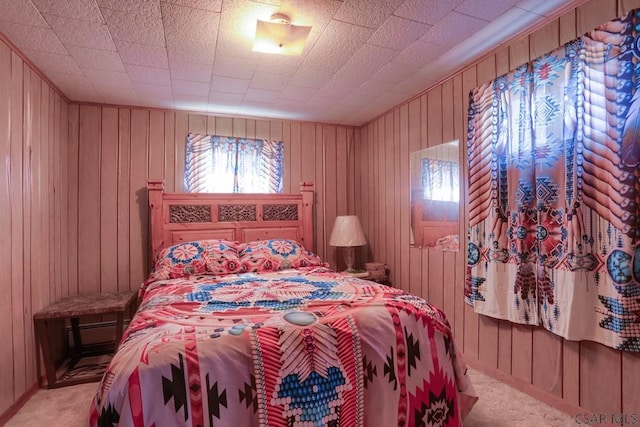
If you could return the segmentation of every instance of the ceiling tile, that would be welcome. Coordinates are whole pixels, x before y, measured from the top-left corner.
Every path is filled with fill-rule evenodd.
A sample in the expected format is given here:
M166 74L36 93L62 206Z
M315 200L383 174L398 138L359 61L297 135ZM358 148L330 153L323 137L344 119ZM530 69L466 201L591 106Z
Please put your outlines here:
M82 67L124 72L125 69L119 54L117 52L101 50L77 46L69 45L66 47L78 66Z
M213 64L216 51L216 47L215 43L211 43L201 42L197 43L187 40L172 38L167 38L167 54L170 61L186 61Z
M361 26L372 28L376 28L382 24L394 11L402 2L402 0L379 0L375 1L365 0L350 0L344 2L334 17L335 20L355 24Z
M282 92L280 96L281 99L289 100L302 101L307 101L309 100L318 93L318 89L311 88L298 86L288 85Z
M318 96L313 97L313 105L322 110L326 111L332 108L336 104L337 100L332 97L324 96L324 92L320 91Z
M100 86L106 85L111 86L123 86L130 87L131 85L127 73L123 72L110 71L87 68L82 68L83 73L96 89Z
M209 97L209 102L215 103L226 104L237 104L241 103L244 95L239 93L233 93L221 92L213 91L215 92L210 92Z
M332 79L320 88L320 93L325 97L331 98L335 100L342 100L355 89L353 86L344 84L339 81L335 79Z
M398 51L391 49L372 45L365 43L334 76L334 79L338 79L349 85L359 86L372 76L387 63L391 62L398 53Z
M289 0L283 1L278 11L286 14L290 16L292 24L299 25L310 26L317 31L320 28L324 28L333 18L344 2L344 0ZM264 18L268 17L267 14Z
M153 108L170 109L174 109L176 108L172 98L167 98L159 96L153 95L147 96L138 96L139 105L146 106Z
M457 6L465 0L405 0L397 9L394 13L397 16L403 17L412 20L434 25L442 19Z
M165 34L167 38L178 38L185 40L215 44L220 17L220 13L206 11L199 9L194 9L169 3L162 3L162 10Z
M48 72L47 76L55 86L63 92L63 94L71 100L84 100L89 97L97 97L98 94L87 78L83 75L77 75L75 74L71 75L55 72Z
M104 23L104 20L97 5L94 0L31 0L41 13L50 14L67 18L88 21L98 23Z
M62 73L70 75L82 75L82 72L73 58L69 55L62 55L26 49L22 51L40 70L46 70L50 72Z
M36 9L31 1L27 0L0 0L0 10L2 10L2 14L0 17L0 21L5 21L20 24L49 28L48 24L37 9Z
M165 3L170 3L188 7L190 8L199 9L216 12L221 12L222 4L222 0L166 0Z
M213 67L213 72L215 75L245 79L251 79L257 67L258 60L254 59L250 59L231 57L216 55L216 60Z
M140 16L160 19L161 15L160 2L156 0L95 0L101 9L111 9L125 12Z
M275 55L263 54L260 59L258 67L261 71L277 74L292 76L300 66L305 58L302 55L298 56L291 56Z
M285 117L294 120L304 120L303 112L308 111L312 111L314 107L310 107L307 103L303 101L285 99L281 99L276 100L272 106L273 111L272 115L280 117Z
M202 96L196 95L180 94L176 94L174 97L175 108L184 110L195 111L206 111L207 107L208 99L208 95Z
M167 52L165 47L147 45L119 40L114 40L114 41L123 63L127 64L142 65L158 68L168 68Z
M260 68L254 74L250 82L250 88L263 89L269 89L279 91L283 90L287 85L290 80L288 76L277 74L263 72Z
M213 75L211 82L211 91L214 92L226 93L241 94L245 93L249 86L250 80L228 77Z
M261 89L252 88L248 88L247 92L244 98L247 101L271 103L276 99L280 93L280 91L267 90Z
M509 9L517 4L520 0L466 0L454 9L458 12L489 21L494 19L501 15Z
M173 92L171 86L142 83L136 82L131 82L134 91L138 96L140 98L156 96L157 97L161 97L172 98Z
M374 96L383 92L388 89L389 84L381 81L369 80L354 90L353 93L363 95Z
M47 52L57 54L68 54L66 49L52 29L49 28L35 27L17 24L5 21L0 21L0 31L8 37L14 45L21 49L29 49Z
M430 27L430 25L395 16L390 16L376 31L366 43L394 49L401 50L405 48L418 39L423 36Z
M197 82L174 79L172 79L171 82L172 87L174 96L181 94L200 96L206 97L208 98L210 87L209 83Z
M215 54L230 57L241 57L254 60L257 55L256 53L252 52L252 45L253 41L251 39L238 37L226 31L222 26L220 32L217 42Z
M158 85L171 85L171 81L169 69L149 67L130 64L125 65L128 76L131 82L137 82Z
M310 68L299 68L291 79L289 84L306 87L313 88L320 88L325 84L333 77L334 73L316 69Z
M313 47L308 55L303 62L302 66L324 70L330 72L335 72L341 68L358 50L361 46L374 32L372 29L333 20L327 27L325 32L327 35L319 40Z
M385 64L372 76L372 79L378 81L391 82L400 81L416 73L419 67L414 65L398 63L398 62L393 61Z
M111 9L101 9L113 38L119 40L148 45L159 46L165 46L165 40L162 19L157 16Z
M169 65L171 77L173 79L187 80L192 81L209 83L211 81L212 69L212 65L208 64L203 64L192 62L188 62L184 61L180 62L176 62L170 61Z
M44 14L45 18L58 37L63 43L73 45L98 49L115 51L115 46L106 25L92 22L66 18L48 14Z
M430 29L425 34L421 39L423 41L439 44L439 45L451 47L463 41L487 25L487 21L479 19L453 11Z
M394 58L394 62L412 65L419 67L432 61L447 51L449 51L447 47L419 40L417 40Z

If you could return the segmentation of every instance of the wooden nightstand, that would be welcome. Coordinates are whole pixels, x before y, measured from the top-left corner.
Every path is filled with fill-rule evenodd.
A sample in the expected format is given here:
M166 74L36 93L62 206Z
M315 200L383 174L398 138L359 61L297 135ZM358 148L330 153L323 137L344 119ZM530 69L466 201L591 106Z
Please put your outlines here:
M34 323L37 340L42 350L43 361L46 372L47 388L55 388L70 385L96 381L101 380L102 372L95 372L89 375L74 376L69 374L78 364L82 358L106 354L114 352L122 337L124 318L124 314L132 308L136 300L137 292L133 291L112 293L102 293L90 295L82 295L65 298L34 314ZM114 341L106 345L96 346L83 346L79 328L79 318L86 315L115 314L117 316ZM70 359L62 364L62 372L57 372L57 365L54 354L54 348L61 347L59 342L55 342L56 338L60 339L59 331L60 323L64 324L66 318L70 320L74 342L73 350ZM40 371L37 375L40 379Z
M364 280L371 281L389 286L391 286L389 279L388 271L385 271L385 275L381 276L373 277L371 276L370 272L364 271L359 271L355 273L349 273L345 272L345 273L354 277L360 278Z

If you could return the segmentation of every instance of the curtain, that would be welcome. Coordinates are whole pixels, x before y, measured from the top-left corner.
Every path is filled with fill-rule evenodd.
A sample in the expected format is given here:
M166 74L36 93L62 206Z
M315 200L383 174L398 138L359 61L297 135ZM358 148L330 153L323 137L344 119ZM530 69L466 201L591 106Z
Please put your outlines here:
M185 179L185 186L188 192L234 193L278 193L283 191L283 176L284 142L277 141L204 135L190 133L187 137L186 150Z
M479 313L519 323L539 325L570 340L590 340L623 350L640 352L640 135L640 72L638 38L639 11L635 10L623 17L605 24L564 46L470 91L468 134L469 199L468 260L464 299Z
M421 163L423 196L424 200L449 201L459 202L459 170L457 162L453 162L430 158L424 158Z

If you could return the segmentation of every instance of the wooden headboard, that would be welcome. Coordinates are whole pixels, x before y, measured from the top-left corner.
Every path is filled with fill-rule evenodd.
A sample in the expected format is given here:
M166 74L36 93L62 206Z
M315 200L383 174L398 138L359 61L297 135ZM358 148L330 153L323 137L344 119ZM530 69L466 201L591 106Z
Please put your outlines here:
M274 238L285 238L298 240L307 250L314 251L313 229L313 212L314 192L313 183L301 182L300 193L290 194L246 194L184 193L164 193L163 180L148 180L148 195L150 211L151 244L153 258L162 248L186 241L205 239L225 239L243 242Z

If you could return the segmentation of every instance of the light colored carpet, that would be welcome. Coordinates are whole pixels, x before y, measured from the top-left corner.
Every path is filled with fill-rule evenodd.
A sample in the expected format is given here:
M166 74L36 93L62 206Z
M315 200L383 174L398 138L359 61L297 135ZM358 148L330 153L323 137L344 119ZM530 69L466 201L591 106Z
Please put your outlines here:
M523 393L477 371L469 369L469 374L480 398L465 421L465 427L541 427L563 427L576 426L573 416L565 414ZM82 427L86 426L90 403L98 383L90 383L51 390L39 390L11 420L7 423L6 427L59 427Z

